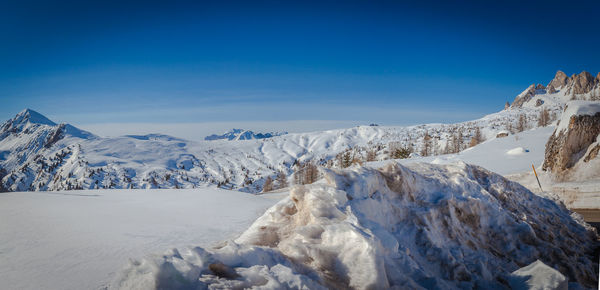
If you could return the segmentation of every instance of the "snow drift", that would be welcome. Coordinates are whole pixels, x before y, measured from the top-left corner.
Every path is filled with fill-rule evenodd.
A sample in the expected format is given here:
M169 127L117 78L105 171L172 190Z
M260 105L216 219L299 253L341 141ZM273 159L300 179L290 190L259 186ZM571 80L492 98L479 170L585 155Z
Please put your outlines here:
M120 273L111 288L240 288L253 287L276 288L389 288L434 289L479 288L489 289L510 287L511 273L538 260L562 273L570 282L593 288L597 285L597 266L593 254L598 245L596 233L577 216L570 213L563 205L536 195L520 185L479 167L460 162L448 165L439 165L419 163L405 166L391 164L381 169L360 167L344 170L323 170L326 179L315 184L294 187L289 196L271 208L238 238L212 249L194 248L175 250L132 262Z

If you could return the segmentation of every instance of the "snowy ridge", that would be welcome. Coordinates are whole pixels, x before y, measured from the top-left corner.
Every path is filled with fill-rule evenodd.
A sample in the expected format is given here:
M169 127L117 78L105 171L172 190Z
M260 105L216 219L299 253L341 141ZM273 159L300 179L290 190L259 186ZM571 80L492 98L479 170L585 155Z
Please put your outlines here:
M363 126L346 129L284 135L266 139L239 141L218 140L207 142L194 142L164 135L127 136L114 138L99 138L69 125L61 129L59 125L37 125L27 130L20 131L2 130L0 141L0 165L4 170L0 175L5 190L13 191L112 188L191 188L203 184L213 184L228 188L251 192L260 192L265 179L269 176L274 177L279 170L288 175L292 174L294 161L311 161L323 166L340 166L336 155L349 150L357 158L366 160L367 151L373 151L375 160L391 159L390 145L409 148L417 152L422 151L424 135L432 136L432 154L441 154L457 131L461 129L463 149L479 127L484 138L492 138L508 126L515 127L514 121L523 113L531 126L535 126L539 109L524 108L495 113L478 120L455 124L433 124L405 127ZM53 133L67 131L53 142L45 142ZM8 121L3 127L10 128Z
M32 191L110 188L191 188L207 184L249 192L261 192L267 177L272 179L282 173L290 178L299 163L311 162L316 165L327 167L346 167L348 162L368 162L399 158L395 152L413 152L428 156L459 152L467 148L476 136L481 136L478 142L495 138L500 133L514 133L540 126L538 120L542 111L547 110L549 122L559 117L567 100L571 99L574 91L578 91L574 80L569 87L569 79L557 77L551 83L559 89L547 90L533 86L517 98L531 96L517 107L514 102L512 107L476 120L453 124L428 124L404 127L362 126L345 129L283 135L260 139L243 140L247 134L257 137L253 132L238 130L222 140L194 142L159 134L139 136L132 135L114 138L101 138L67 124L58 125L39 114L27 109L2 125L0 132L0 191ZM591 98L595 89L587 93L574 95L583 98Z
M479 167L465 164L437 165L419 163L408 166L390 165L379 170L358 167L347 170L324 170L325 182L294 187L288 197L271 208L237 239L212 249L194 248L171 251L131 263L117 278L111 287L132 289L155 288L199 289L206 288L295 288L378 289L394 287L416 289L508 289L512 272L539 260L567 276L572 286L595 287L598 281L594 251L598 245L596 233L580 220L572 217L564 206L534 194L520 185Z

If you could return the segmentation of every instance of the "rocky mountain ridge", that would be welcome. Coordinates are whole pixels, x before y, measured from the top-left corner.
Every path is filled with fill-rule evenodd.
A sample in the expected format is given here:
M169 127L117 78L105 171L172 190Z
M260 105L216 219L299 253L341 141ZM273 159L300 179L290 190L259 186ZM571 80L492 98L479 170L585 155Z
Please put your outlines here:
M270 138L287 134L287 132L274 132L260 133L256 133L250 130L238 129L233 129L222 134L221 135L213 134L205 137L204 140L208 141L219 140L230 140L228 141L237 140L246 140L263 139Z
M588 71L584 71L578 74L574 74L569 77L563 72L559 70L555 75L555 77L545 86L541 84L532 84L515 98L510 108L521 108L526 103L531 101L538 95L555 95L552 97L560 97L565 102L571 100L587 100L596 101L600 100L600 72L595 78ZM536 106L543 105L539 102L535 102Z

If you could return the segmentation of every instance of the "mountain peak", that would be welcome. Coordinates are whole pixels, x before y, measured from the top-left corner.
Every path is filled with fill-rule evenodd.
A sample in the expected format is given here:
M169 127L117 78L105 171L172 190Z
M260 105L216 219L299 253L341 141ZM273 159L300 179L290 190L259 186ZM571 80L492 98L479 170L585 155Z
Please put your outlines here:
M24 124L28 122L30 123L37 124L41 124L53 126L57 124L55 123L46 117L39 113L31 109L27 108L17 114L12 120L14 125L15 124Z
M552 81L548 84L548 87L552 87L550 88L554 89L552 90L561 88L566 85L569 79L568 77L563 71L559 70L558 70L555 75L555 76Z
M215 134L205 137L205 140L209 141L216 140L243 140L262 139L269 138L282 135L287 134L287 132L279 132L275 133L271 132L265 133L256 133L252 131L248 130L240 129L235 129L235 128L221 135L217 135Z

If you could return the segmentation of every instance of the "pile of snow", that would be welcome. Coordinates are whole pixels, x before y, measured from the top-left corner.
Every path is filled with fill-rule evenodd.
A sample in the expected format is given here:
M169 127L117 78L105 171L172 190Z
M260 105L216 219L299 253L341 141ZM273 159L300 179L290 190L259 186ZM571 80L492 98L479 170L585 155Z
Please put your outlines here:
M506 152L507 155L522 155L530 151L522 147L517 147L512 149L511 149Z
M268 288L336 288L380 289L394 287L415 289L508 288L512 272L539 260L563 273L571 281L585 287L595 287L598 281L596 260L593 254L598 245L596 233L579 219L574 219L563 205L534 194L520 185L479 167L459 162L451 165L413 164L406 167L395 164L379 169L361 167L344 170L324 170L325 180L316 184L294 187L289 196L271 208L238 238L211 249L196 248L172 251L130 263L110 287L117 288L186 288L190 289L263 287Z
M539 260L537 260L531 264L512 273L510 281L511 288L515 290L542 290L547 289L564 290L568 290L568 281L566 277L556 270L546 265Z

